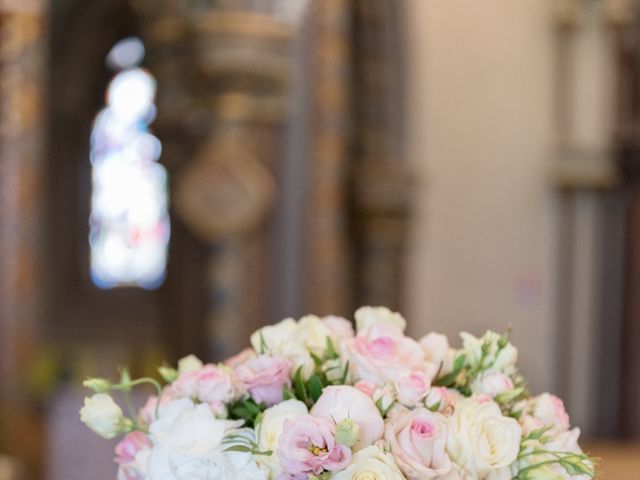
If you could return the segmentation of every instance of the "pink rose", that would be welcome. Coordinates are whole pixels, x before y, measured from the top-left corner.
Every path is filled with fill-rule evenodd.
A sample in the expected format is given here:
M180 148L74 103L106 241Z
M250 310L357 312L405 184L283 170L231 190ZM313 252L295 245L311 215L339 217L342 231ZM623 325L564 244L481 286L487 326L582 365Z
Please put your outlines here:
M151 442L145 434L139 431L133 431L124 436L122 440L117 445L115 448L115 453L116 455L115 462L120 464L129 463L135 460L136 454L141 450L151 448Z
M311 410L311 415L331 420L338 423L348 418L359 425L360 431L359 438L353 448L355 451L370 445L382 438L384 431L384 422L380 413L373 400L356 387L346 386L331 386L325 387L322 394Z
M140 465L136 461L136 457L139 453L150 449L152 445L147 435L139 431L129 432L115 447L115 452L116 456L114 461L119 464L118 476L118 480L141 480L145 478Z
M490 396L485 394L474 394L471 398L480 404L494 403L494 399Z
M326 471L335 471L345 468L351 461L351 451L348 447L338 444L335 439L336 427L332 420L308 415L304 415L291 419L285 419L284 428L279 441L278 454L283 472L290 475L294 478L306 479L309 475L318 475Z
M237 354L223 361L223 364L227 367L234 369L252 358L256 357L255 351L251 348L246 348Z
M400 329L392 325L378 324L361 331L355 338L343 340L341 348L344 359L349 361L351 371L357 380L366 380L381 385L387 382L392 382L414 370L427 371L430 367L424 360L422 349L419 344L412 339L404 335Z
M336 316L327 316L323 318L322 317L322 321L329 330L331 334L334 339L348 338L352 338L354 335L354 329L352 323L346 319L342 317Z
M195 399L203 403L209 403L213 405L231 402L239 395L233 379L231 371L212 364L208 364L199 370L187 373L180 376L172 385L178 396Z
M523 435L526 436L533 432L533 431L542 429L544 427L544 423L540 420L528 414L522 414L519 419L519 422L521 426L523 431Z
M367 395L367 396L372 397L377 387L373 382L366 381L364 380L360 380L354 384L354 387L358 389Z
M404 473L408 480L420 480L439 477L448 474L452 468L452 464L446 452L448 433L447 422L443 416L423 408L412 410L406 410L397 413L386 422L385 436L398 467Z
M395 386L397 394L397 400L402 404L408 407L412 407L415 406L426 397L430 387L430 381L424 373L418 371L414 371L402 377L395 382Z
M265 355L261 355L247 361L236 369L236 374L239 380L255 401L265 403L268 407L280 403L283 399L283 386L291 384L289 373L291 369L291 363L286 359L278 357L273 357Z
M514 388L513 382L509 376L503 373L496 371L492 372L484 372L473 382L472 389L474 393L487 395L491 397L495 397Z
M158 400L158 397L154 395L149 397L143 407L139 411L138 413L140 417L145 423L150 424L156 417L156 408ZM161 398L159 410L160 412L168 405L178 398L178 394L172 386L168 385L163 390Z
M533 405L532 415L536 418L543 422L545 426L550 426L555 430L567 430L570 425L569 417L566 411L563 401L558 397L547 392L532 399Z

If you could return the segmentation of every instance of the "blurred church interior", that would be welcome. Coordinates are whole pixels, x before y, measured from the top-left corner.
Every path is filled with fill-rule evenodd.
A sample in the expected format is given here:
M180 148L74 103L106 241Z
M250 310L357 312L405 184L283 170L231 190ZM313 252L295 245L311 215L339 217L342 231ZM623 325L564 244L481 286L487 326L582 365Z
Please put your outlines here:
M0 480L106 480L113 478L112 451L82 426L76 416L84 394L79 384L88 375L114 376L114 366L130 365L136 374L153 373L153 366L192 353L216 361L243 348L250 333L263 324L308 313L351 315L358 305L386 305L405 314L411 333L510 330L532 390L562 394L593 454L602 457L603 479L633 479L640 467L640 319L640 0L627 0L187 0L0 0Z

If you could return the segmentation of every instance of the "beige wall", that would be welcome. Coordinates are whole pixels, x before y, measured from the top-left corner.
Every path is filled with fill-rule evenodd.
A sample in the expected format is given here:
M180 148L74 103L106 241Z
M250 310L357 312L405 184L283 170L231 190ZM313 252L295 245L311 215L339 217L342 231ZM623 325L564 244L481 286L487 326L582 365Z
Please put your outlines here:
M513 323L515 340L521 351L521 362L534 390L553 389L552 344L555 241L553 195L547 175L553 150L553 29L547 0L406 0L409 44L408 99L409 156L421 177L417 215L409 258L409 286L406 312L414 336L433 329L452 335L465 329L478 334L490 327L499 331Z

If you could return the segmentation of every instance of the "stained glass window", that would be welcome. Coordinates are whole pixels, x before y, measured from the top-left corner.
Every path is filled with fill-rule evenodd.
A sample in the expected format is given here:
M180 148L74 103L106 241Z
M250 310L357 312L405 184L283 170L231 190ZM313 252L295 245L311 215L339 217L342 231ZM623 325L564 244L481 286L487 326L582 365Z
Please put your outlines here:
M95 118L91 138L92 189L89 239L91 275L93 281L99 288L111 288L121 286L136 286L148 289L156 288L164 281L170 230L168 203L167 172L158 162L161 152L161 142L148 130L156 114L154 102L157 85L152 75L140 66L144 56L144 47L138 38L128 38L115 45L107 57L107 64L117 72L107 88L106 105Z

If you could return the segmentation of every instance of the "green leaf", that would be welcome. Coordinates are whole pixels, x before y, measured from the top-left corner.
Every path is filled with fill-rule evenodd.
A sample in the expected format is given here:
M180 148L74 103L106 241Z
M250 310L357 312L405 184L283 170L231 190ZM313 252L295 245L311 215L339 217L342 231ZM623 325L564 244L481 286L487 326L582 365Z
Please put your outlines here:
M331 337L327 336L326 339L326 345L325 358L328 360L340 358L336 350L332 340Z
M322 394L323 388L323 383L318 376L314 374L309 379L308 383L308 387L310 395L314 402L318 400Z
M256 404L254 400L250 398L245 398L230 406L229 412L232 419L243 419L248 427L253 427L255 423L256 418L265 410L266 406L262 403Z
M295 396L293 391L286 385L284 385L283 390L283 400L295 399Z
M452 371L444 376L437 379L434 383L435 386L453 387L456 383L458 376L463 369L465 364L466 358L465 354L460 354L462 355L457 356L454 362Z
M448 387L452 387L455 385L456 379L459 373L459 371L454 371L438 379L434 382L435 387L436 386Z
M309 352L316 366L316 367L321 368L324 362L322 358L312 352Z
M306 387L302 379L301 374L302 367L299 367L296 371L294 375L293 384L295 394L298 399L306 403L308 402L308 397Z
M261 355L266 353L267 351L267 347L266 343L264 339L263 333L261 330L259 335L260 341L260 353Z
M427 406L428 409L433 412L438 412L440 408L441 405L441 401L438 401L438 402L431 406Z
M122 389L125 392L129 392L132 388L129 386L125 386L132 382L131 381L131 377L128 369L124 367L120 369L120 384L124 386Z
M340 380L340 384L345 385L349 370L349 362L348 360L345 364L344 370L342 376Z
M466 354L462 354L457 357L456 358L454 362L453 369L454 372L459 372L463 367L466 360Z
M242 445L235 445L223 450L226 452L240 452L251 453L253 450L253 448Z
M273 454L273 451L269 450L262 451L255 449L253 449L252 452L253 455L256 455L269 456Z
M158 368L158 372L165 382L170 383L174 381L178 378L178 371L174 368L165 365Z
M253 424L254 422L254 428L258 426L261 422L264 415L264 412L260 412L255 418Z

